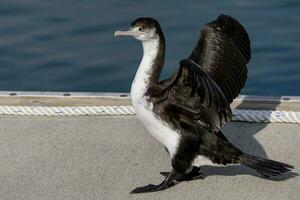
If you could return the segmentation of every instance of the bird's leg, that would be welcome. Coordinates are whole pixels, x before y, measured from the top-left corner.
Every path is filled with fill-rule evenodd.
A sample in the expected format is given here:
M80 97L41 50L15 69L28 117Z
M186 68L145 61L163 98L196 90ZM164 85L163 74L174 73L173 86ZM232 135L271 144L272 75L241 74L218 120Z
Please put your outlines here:
M168 174L166 178L162 183L158 185L154 185L150 184L146 186L140 187L135 188L135 189L130 192L131 194L140 193L154 192L163 190L175 185L174 181L178 174L176 173L174 169L172 169L172 171Z
M177 178L176 181L188 181L200 179L204 179L206 177L201 173L199 172L200 168L198 167L196 167L194 166L191 172L190 172L186 174L184 174Z
M200 168L194 166L191 172L181 175L175 178L175 181L181 182L182 181L188 181L200 179L204 179L206 177L203 174L199 172ZM168 176L169 172L160 172L160 174L166 177Z

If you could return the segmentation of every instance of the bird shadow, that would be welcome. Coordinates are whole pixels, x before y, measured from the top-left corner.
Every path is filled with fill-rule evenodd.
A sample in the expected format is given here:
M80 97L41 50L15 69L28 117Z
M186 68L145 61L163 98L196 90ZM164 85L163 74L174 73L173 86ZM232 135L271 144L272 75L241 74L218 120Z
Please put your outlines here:
M233 144L246 153L247 153L265 158L267 158L267 154L264 148L260 143L255 137L256 134L265 128L270 124L268 123L256 123L255 126L249 126L249 123L236 123L232 122L225 126L223 130L222 130L224 134ZM222 175L223 176L250 175L259 177L263 177L254 170L242 165L231 165L229 166L201 166L201 172L206 176ZM261 107L259 109L275 110L279 106L281 101L281 97L270 97L271 101L260 101L259 105L252 100L248 100L247 95L241 103L234 108L236 109L258 109L257 105ZM287 179L292 178L300 174L293 172L289 172L279 176L271 178L267 178L276 181L283 181Z
M227 124L222 131L223 131L225 135L232 143L238 147L243 151L247 153L259 156L266 158L267 154L264 148L260 143L255 137L256 134L266 128L270 123L255 123L256 126L250 125L254 123L247 122L239 123L234 122ZM261 97L244 96L238 105L235 106L234 110L239 109L237 110L248 109L265 109L275 111L280 104L281 100L281 97L272 97L271 100L260 100L259 102L255 99L260 99ZM266 117L271 117L270 115Z

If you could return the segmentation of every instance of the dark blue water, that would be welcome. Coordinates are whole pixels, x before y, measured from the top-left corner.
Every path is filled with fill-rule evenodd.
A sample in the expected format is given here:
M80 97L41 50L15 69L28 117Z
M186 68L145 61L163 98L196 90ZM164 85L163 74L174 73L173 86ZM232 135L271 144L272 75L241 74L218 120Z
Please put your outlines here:
M0 90L23 90L72 91L119 92L128 92L142 55L142 51L140 43L130 38L114 38L113 34L115 30L127 28L134 19L140 16L152 16L160 21L166 36L167 44L166 67L163 73L163 77L167 77L177 69L179 61L190 53L196 41L199 30L205 23L213 20L221 13L232 15L240 21L246 28L250 35L252 43L252 59L249 65L249 76L242 94L269 95L300 95L300 0L275 0L262 2L257 0L203 1L195 0L189 1L159 0L153 1L127 0L0 0Z

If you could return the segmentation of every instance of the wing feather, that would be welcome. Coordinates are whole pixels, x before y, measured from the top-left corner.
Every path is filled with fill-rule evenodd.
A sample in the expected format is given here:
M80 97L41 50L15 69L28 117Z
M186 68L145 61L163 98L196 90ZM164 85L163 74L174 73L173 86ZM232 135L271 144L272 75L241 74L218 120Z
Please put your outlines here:
M165 101L162 101L166 109L165 112L171 112L170 116L174 122L177 120L191 124L198 124L214 131L218 131L231 119L232 115L231 110L229 105L235 97L239 94L245 83L247 76L247 69L246 65L249 61L251 57L250 41L247 33L243 26L236 20L226 15L220 15L216 20L206 25L201 32L200 37L195 48L193 49L192 53L188 59L183 59L180 63L180 69L170 80L166 82L170 86L163 90L167 95Z
M225 96L221 90L218 86L200 66L191 59L183 59L180 63L180 69L175 80L172 95L168 97L172 99L177 99L182 96L183 91L190 91L190 93L187 100L194 101L197 106L193 110L197 113L198 117L194 118L199 122L200 125L205 126L210 129L216 131L220 130L231 118L231 110L228 102Z
M246 65L249 61L251 57L251 53L249 36L243 26L236 20L229 16L221 15L214 21L209 23L202 29L201 34L196 46L193 50L190 58L200 65L205 72L211 77L223 92L227 99L228 103L231 103L234 98L239 95L240 92L244 85L247 78L247 69Z

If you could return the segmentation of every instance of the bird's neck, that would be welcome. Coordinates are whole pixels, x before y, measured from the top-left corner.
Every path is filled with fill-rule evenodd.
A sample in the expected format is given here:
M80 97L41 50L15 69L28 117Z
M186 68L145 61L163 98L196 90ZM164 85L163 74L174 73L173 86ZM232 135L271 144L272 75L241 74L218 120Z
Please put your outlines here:
M161 36L154 39L146 41L143 42L143 57L138 70L135 78L142 79L144 80L147 86L159 84L158 83L159 77L161 73L164 64L165 48L165 41L163 36Z

